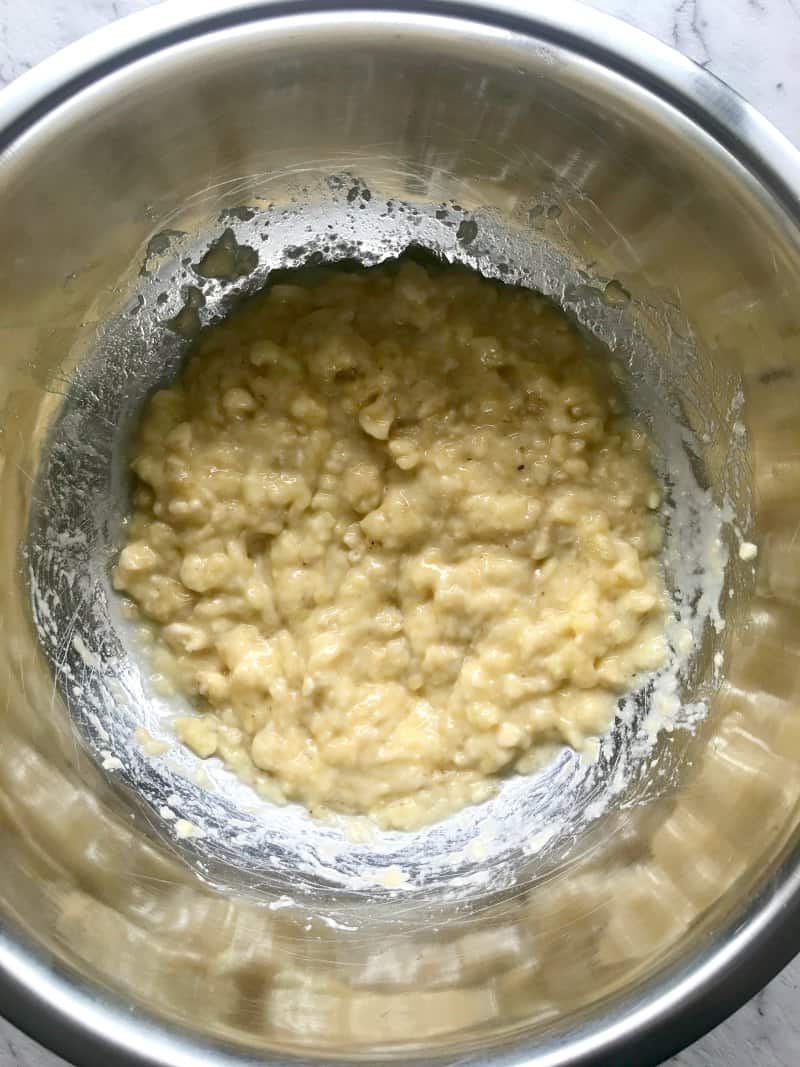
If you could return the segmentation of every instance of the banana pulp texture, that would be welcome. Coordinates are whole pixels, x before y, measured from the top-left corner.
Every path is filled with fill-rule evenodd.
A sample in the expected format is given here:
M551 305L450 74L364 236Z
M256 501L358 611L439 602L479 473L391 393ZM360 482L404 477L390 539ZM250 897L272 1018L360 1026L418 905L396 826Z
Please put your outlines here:
M665 662L666 595L661 567L660 491L651 467L647 435L628 418L608 357L539 294L491 282L461 268L429 269L409 261L369 270L323 272L303 284L276 284L202 334L176 383L152 396L142 417L132 463L137 487L113 581L152 630L152 671L192 700L199 714L177 720L178 736L201 757L216 756L267 795L300 801L317 815L331 810L369 815L385 827L413 828L490 795L501 772L531 769L558 743L578 748L609 726L617 701L639 674Z

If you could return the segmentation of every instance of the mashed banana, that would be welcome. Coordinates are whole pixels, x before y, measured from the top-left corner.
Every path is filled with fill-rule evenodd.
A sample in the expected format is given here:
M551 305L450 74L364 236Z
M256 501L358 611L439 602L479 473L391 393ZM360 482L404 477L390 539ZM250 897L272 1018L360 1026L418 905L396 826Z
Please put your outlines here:
M565 317L537 293L501 286L457 267L433 271L410 262L359 272L328 272L315 285L277 284L202 336L180 377L146 404L132 465L137 481L132 512L113 582L155 626L155 664L203 713L178 720L177 733L200 757L218 756L253 785L272 786L315 812L367 813L386 827L411 828L490 794L500 772L529 768L557 743L578 747L608 727L617 701L639 674L665 661L665 592L658 556L662 541L658 491L644 433L629 421L609 370Z

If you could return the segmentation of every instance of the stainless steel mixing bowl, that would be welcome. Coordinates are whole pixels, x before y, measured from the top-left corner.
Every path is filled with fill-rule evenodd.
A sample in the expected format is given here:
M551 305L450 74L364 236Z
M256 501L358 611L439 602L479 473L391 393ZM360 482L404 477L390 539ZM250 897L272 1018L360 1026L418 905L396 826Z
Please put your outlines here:
M782 137L725 86L649 37L571 3L296 3L289 0L157 7L94 35L27 75L0 97L0 227L4 346L0 377L0 577L3 605L0 651L0 1008L13 1022L76 1063L142 1064L375 1062L640 1065L659 1061L721 1019L774 974L799 948L800 645L800 159ZM705 560L704 519L721 515L726 575L718 624L698 631L679 695L684 709L706 704L706 718L685 716L636 756L637 715L617 726L598 763L589 769L565 753L540 775L509 782L498 800L417 835L362 840L293 809L259 804L218 767L201 772L177 745L161 753L136 728L163 735L164 718L107 584L124 502L126 436L143 395L173 372L196 330L281 266L351 256L371 263L412 243L548 292L628 358L638 404L655 416L669 410L683 442L664 472L679 497L685 474L705 486L684 525L671 511L672 577L698 608ZM758 544L756 561L736 553L744 536Z

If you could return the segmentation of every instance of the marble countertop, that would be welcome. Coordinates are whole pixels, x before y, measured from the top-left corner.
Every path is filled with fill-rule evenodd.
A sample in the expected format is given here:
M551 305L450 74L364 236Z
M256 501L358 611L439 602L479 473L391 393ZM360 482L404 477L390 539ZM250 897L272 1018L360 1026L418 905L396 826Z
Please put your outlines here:
M749 100L798 146L800 135L800 0L588 0L591 6L608 11L664 40L722 78ZM800 957L735 1016L669 1062L665 1067L796 1067L800 1060ZM156 0L0 0L0 85L6 84L57 49L107 22L149 6ZM0 1018L0 1067L65 1067L63 1061L42 1049ZM175 3L189 3L193 0L169 0Z

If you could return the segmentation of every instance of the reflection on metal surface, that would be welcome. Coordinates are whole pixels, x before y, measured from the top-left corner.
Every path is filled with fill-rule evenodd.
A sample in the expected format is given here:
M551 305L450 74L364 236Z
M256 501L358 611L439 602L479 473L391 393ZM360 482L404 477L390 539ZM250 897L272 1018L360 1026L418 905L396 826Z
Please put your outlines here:
M777 906L761 896L797 830L800 750L795 662L800 653L797 433L800 252L797 224L781 207L798 161L727 91L680 65L656 45L646 58L672 86L672 106L615 67L606 21L586 16L584 47L564 35L578 9L524 24L497 9L462 8L448 15L289 14L228 5L229 30L199 34L96 77L21 136L0 169L6 345L0 376L0 564L4 606L0 652L0 818L4 863L0 891L0 968L91 1032L117 1029L111 1043L132 1058L188 1063L210 1041L232 1058L256 1046L265 1056L444 1057L446 1062L570 1063L637 1040L714 980ZM372 261L413 242L429 245L499 276L521 279L557 296L592 329L630 353L642 407L678 401L710 500L730 506L730 534L759 544L753 562L732 551L721 633L708 629L682 697L711 703L704 723L660 735L647 759L630 761L619 792L606 765L589 772L568 759L536 779L511 781L498 800L417 837L365 842L285 808L255 814L221 770L199 785L187 754L146 755L131 735L144 718L152 735L160 729L106 601L107 567L125 490L121 457L136 404L158 375L170 375L195 329L276 267L330 254ZM342 877L396 867L408 871L409 888ZM782 185L752 162L769 149L785 162ZM704 119L730 147L743 138L740 164L697 123ZM203 828L204 837L176 840L177 817ZM789 893L797 873L787 867L774 887ZM132 1022L119 1009L130 1001L148 1015ZM143 40L167 15L139 21ZM105 715L90 705L102 681Z
M635 365L630 384L634 406L644 413L662 409L650 420L670 489L665 557L669 581L681 598L670 630L674 644L702 645L707 617L717 612L723 569L712 557L719 535L719 514L696 484L686 446L702 451L701 439L680 426L681 384L668 396L660 383L661 363L633 317L628 317L555 247L551 236L512 229L499 213L480 209L473 214L447 200L409 204L394 172L377 156L368 181L348 173L275 172L254 179L248 207L235 222L229 209L212 200L201 246L185 230L148 241L146 267L121 315L110 321L69 381L34 482L25 558L39 640L80 736L88 742L98 761L148 804L145 815L171 838L177 829L200 870L215 884L260 895L311 892L306 907L326 907L313 887L326 885L360 893L400 879L404 894L422 889L421 906L441 897L452 907L455 900L526 885L548 865L563 864L574 839L605 811L630 803L648 777L658 717L684 726L715 687L712 679L690 685L682 715L662 708L679 689L685 656L676 651L669 667L625 704L614 734L592 764L564 750L540 776L510 778L498 798L415 833L371 833L367 824L316 822L300 808L267 804L220 766L204 764L177 745L169 722L183 709L178 701L161 698L147 682L147 656L122 618L108 578L120 544L120 518L128 510L126 472L130 433L145 395L172 374L199 325L224 311L238 293L259 286L275 267L352 255L373 263L416 243L451 259L467 259L483 271L547 290ZM670 789L680 748L662 741L656 781L648 783L648 793ZM223 247L230 272L206 280L201 271ZM259 266L241 278L235 267L241 248L250 249ZM692 359L690 347L673 342L674 362ZM726 474L739 473L741 448L725 465ZM705 412L701 432L714 428L714 413ZM466 223L472 236L468 254L462 246ZM744 488L734 498L745 511Z

